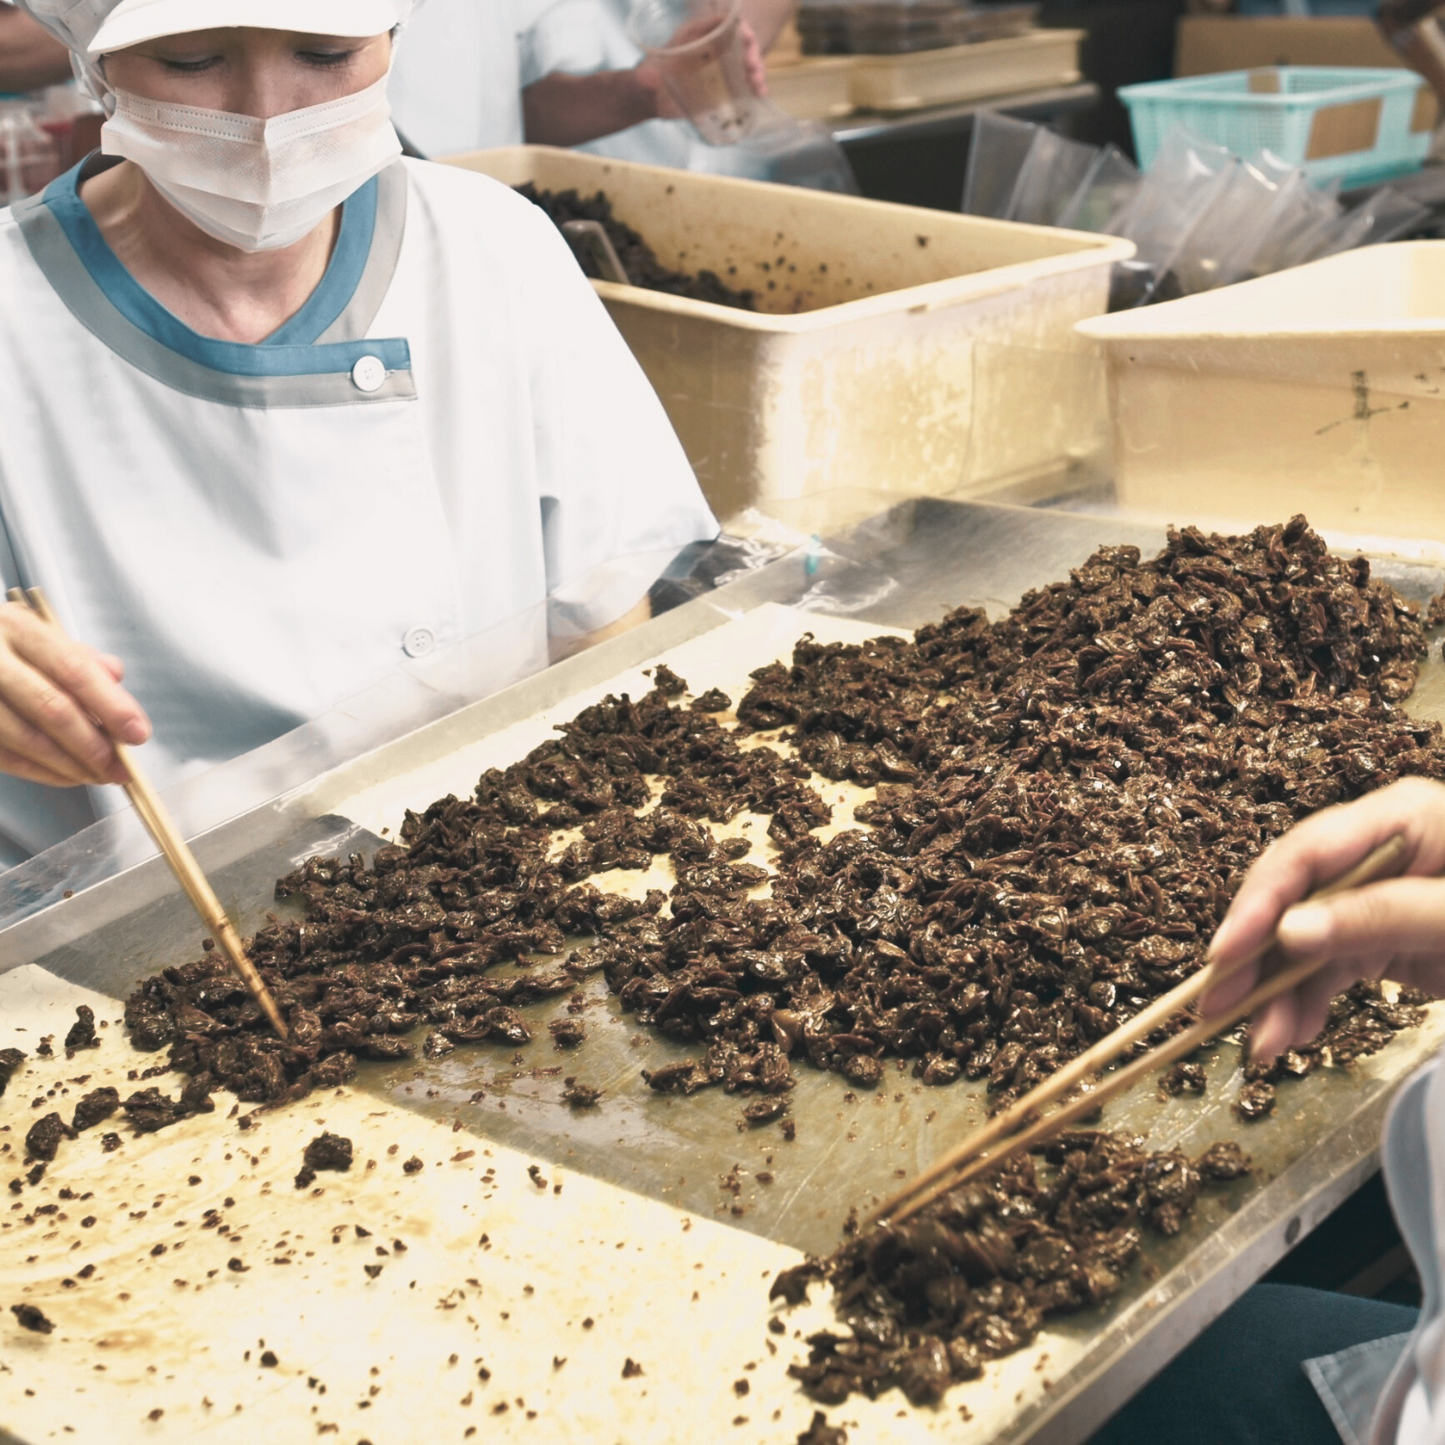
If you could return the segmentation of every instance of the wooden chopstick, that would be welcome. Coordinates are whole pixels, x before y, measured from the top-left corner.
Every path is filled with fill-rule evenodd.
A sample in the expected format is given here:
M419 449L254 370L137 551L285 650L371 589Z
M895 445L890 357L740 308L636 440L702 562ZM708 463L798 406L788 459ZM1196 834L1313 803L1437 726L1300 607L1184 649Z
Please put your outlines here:
M1224 970L1211 959L1200 971L1057 1071L880 1204L863 1223L867 1228L885 1219L900 1220L982 1170L1023 1149L1064 1124L1093 1110L1106 1098L1133 1084L1137 1079L1186 1054L1309 975L1319 966L1319 960L1306 960L1267 980L1231 1009L1195 1025L1119 1071L1090 1092L1018 1134L993 1153L980 1152L1020 1127L1030 1116L1109 1063L1225 979L1256 962L1276 945L1273 936L1262 946ZM1410 845L1403 834L1395 834L1342 876L1308 895L1318 901L1367 884L1395 872L1408 854Z
M155 790L125 744L111 740L127 777L125 789L137 812L200 917L282 1040L289 1037L286 1023L266 983L245 952L242 941L198 863ZM8 600L30 607L45 623L63 631L41 588L24 591L17 588L7 591Z

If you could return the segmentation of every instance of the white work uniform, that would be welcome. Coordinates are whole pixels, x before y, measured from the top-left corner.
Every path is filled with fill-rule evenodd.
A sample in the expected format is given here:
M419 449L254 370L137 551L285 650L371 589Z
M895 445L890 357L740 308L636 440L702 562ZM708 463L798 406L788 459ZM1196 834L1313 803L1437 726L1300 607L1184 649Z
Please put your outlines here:
M395 126L424 156L439 157L523 143L523 128L520 102L519 39L551 0L427 0L414 13L398 38L389 89Z
M263 345L204 339L164 309L120 266L78 196L76 171L0 217L0 570L6 585L43 585L70 634L126 661L128 685L155 724L142 761L162 788L277 737L427 655L520 618L514 645L544 661L548 629L584 631L612 622L640 599L660 569L657 560L717 531L659 401L560 236L540 210L489 178L447 167L403 160L350 198L326 275L304 307ZM118 788L55 790L0 777L0 863L16 863L125 801Z
M1445 1440L1445 1072L1438 1058L1405 1082L1392 1104L1385 1130L1381 1160L1393 1212L1423 1284L1423 1302L1416 1331L1358 1345L1337 1354L1306 1361L1304 1368L1346 1445L1438 1445Z

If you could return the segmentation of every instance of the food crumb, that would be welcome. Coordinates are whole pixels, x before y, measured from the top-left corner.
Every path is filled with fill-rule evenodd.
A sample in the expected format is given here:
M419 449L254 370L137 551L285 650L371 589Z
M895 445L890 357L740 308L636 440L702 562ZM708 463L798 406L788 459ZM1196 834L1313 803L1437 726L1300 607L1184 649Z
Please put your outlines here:
M22 1328L36 1333L49 1334L53 1331L54 1325L37 1306L26 1303L21 1303L10 1306L11 1311Z

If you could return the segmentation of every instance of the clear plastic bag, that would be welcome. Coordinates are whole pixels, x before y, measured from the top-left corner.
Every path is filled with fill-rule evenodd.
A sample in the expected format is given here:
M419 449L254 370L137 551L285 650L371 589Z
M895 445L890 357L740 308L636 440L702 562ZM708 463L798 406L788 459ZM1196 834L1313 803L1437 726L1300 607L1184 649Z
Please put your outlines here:
M1142 173L1116 146L1108 145L1099 152L1092 166L1061 213L1056 224L1064 228L1103 233L1128 208L1142 181Z
M1239 163L1228 150L1176 129L1167 136L1129 206L1107 229L1136 242L1138 266L1153 270L1153 283L1142 287L1138 305L1183 294L1173 268L1184 253L1191 236L1230 184Z
M1432 209L1387 186L1382 188L1359 206L1346 213L1336 234L1312 259L1317 259L1349 249L1388 242L1417 228L1433 214Z
M1248 162L1235 161L1208 211L1201 216L1172 265L1183 295L1193 294L1227 284L1243 276L1270 229L1280 185Z
M1312 191L1309 196L1310 213L1305 221L1279 248L1277 269L1284 269L1306 263L1318 256L1338 238L1344 222L1344 211L1337 195L1331 191Z
M1300 238L1326 216L1338 213L1339 205L1332 192L1312 190L1302 171L1286 166L1278 181L1279 188L1269 229L1250 261L1245 275L1252 277L1270 274L1287 266ZM1263 153L1256 160L1257 165L1268 153Z
M974 118L970 140L968 164L961 209L964 214L1000 218L1006 216L1021 172L1030 152L1038 126L990 111L980 111Z
M1096 163L1099 155L1098 148L1065 138L1041 126L1034 135L1005 213L1005 219L1040 225L1056 225Z

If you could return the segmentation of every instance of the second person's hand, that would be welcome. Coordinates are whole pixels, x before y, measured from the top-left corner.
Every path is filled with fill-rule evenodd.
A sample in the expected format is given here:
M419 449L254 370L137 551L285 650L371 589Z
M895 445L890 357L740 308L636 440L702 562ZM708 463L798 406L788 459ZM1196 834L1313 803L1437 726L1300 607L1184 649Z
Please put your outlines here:
M631 73L639 87L652 98L656 119L686 119L686 113L675 101L667 87L660 68L656 63L649 59L639 63ZM741 21L740 31L744 44L748 83L755 96L763 100L768 94L766 65L761 47L753 27L746 21Z
M1251 868L1213 942L1210 955L1225 969L1264 945L1273 931L1279 935L1275 960L1321 959L1319 971L1260 1011L1251 1025L1251 1053L1263 1061L1316 1036L1324 1026L1330 1000L1357 980L1385 978L1437 994L1445 993L1445 866L1445 785L1424 779L1405 779L1356 801L1317 812L1272 844ZM1311 892L1338 878L1397 833L1409 844L1402 875L1318 901L1304 901ZM1215 987L1200 1002L1206 1016L1238 1001L1259 982L1265 965L1255 962Z

